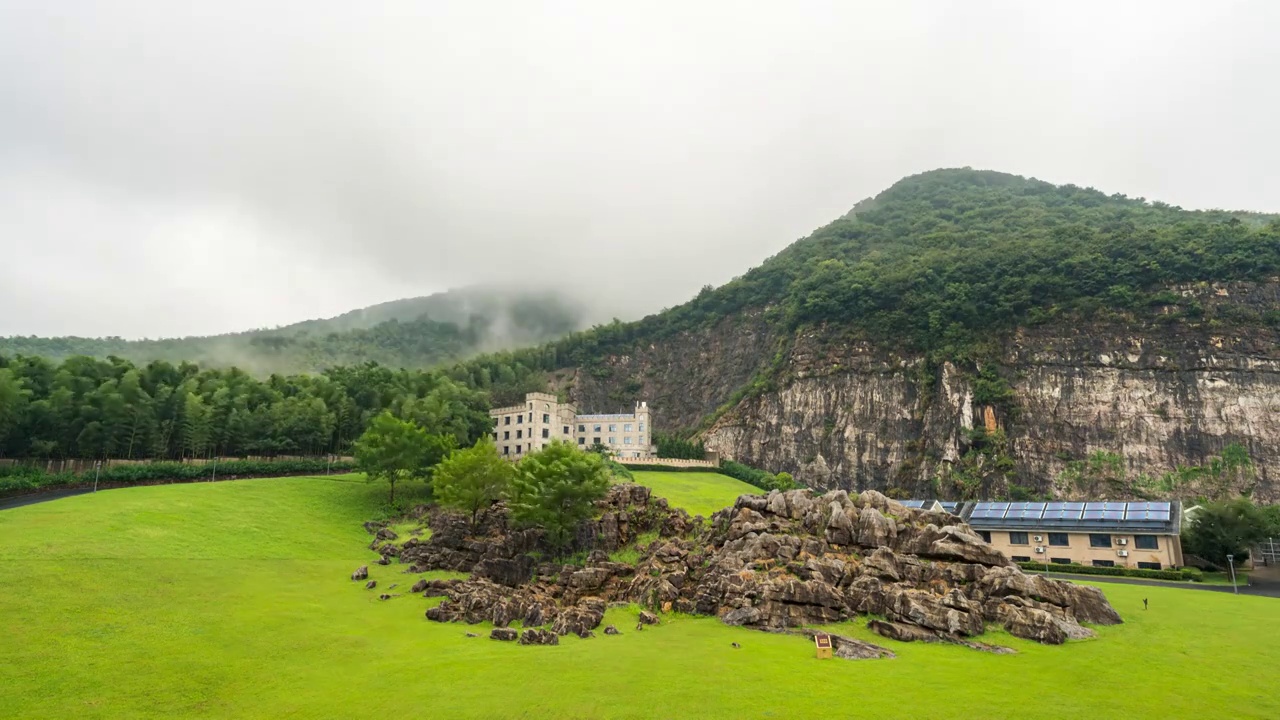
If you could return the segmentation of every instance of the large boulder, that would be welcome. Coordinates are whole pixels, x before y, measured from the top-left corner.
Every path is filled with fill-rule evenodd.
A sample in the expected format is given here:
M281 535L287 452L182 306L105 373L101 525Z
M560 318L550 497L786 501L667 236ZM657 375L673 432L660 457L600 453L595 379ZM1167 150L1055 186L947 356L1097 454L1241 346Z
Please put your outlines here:
M491 629L490 637L491 639L503 641L515 641L519 636L519 632L513 628L500 627Z
M354 581L366 580L368 577L368 567L367 566L361 566L354 571L351 575L351 580Z
M559 645L559 636L553 631L537 628L530 628L523 631L520 635L519 640L519 644L524 645Z

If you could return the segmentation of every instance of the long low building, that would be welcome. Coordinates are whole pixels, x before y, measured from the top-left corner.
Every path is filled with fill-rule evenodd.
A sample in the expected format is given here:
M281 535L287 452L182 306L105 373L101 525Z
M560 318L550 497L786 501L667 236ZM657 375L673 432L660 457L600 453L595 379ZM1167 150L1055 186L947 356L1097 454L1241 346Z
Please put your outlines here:
M1084 501L1072 502L945 502L916 500L903 503L915 507L933 507L958 515L987 541L1015 561L1152 569L1176 568L1184 565L1180 539L1182 512L1177 501L1131 502Z

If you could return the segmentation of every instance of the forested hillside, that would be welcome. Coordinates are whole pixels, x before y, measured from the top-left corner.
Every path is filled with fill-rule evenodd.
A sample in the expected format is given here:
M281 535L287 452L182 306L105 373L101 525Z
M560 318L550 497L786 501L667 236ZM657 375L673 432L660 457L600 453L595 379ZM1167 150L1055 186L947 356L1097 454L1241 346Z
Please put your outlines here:
M155 360L195 362L207 367L238 367L253 374L316 372L339 366L374 362L392 367L426 368L467 358L477 353L542 343L584 327L588 318L580 304L558 293L546 290L513 290L475 287L380 304L328 319L307 321L279 328L214 336L132 341L119 338L39 337L0 337L0 354L38 356L58 360L78 355L106 358L114 356L142 364Z
M1196 211L1070 185L1062 186L993 171L949 169L909 177L722 287L706 287L688 303L638 321L599 326L537 348L481 357L459 369L478 378L505 366L520 376L578 366L597 369L611 355L684 332L704 329L759 311L773 329L784 335L805 327L823 327L823 333L853 333L879 346L926 353L931 361L974 361L989 353L999 337L1019 327L1107 316L1160 314L1164 323L1201 317L1204 308L1171 290L1177 284L1217 281L1265 280L1280 273L1280 216L1246 212ZM1280 313L1242 311L1219 322L1278 325Z

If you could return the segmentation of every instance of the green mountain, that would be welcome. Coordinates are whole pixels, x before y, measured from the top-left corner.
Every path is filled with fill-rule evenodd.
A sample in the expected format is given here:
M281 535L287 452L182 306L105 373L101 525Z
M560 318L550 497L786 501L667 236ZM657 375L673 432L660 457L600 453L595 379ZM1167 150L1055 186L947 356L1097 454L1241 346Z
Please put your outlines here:
M327 319L310 320L278 328L212 336L146 340L68 337L0 337L0 354L41 356L53 359L82 355L104 358L112 355L141 364L156 360L196 362L204 366L239 367L255 374L313 372L337 366L374 362L392 367L423 368L460 360L481 352L545 342L586 326L584 311L577 303L554 291L473 287L374 305Z

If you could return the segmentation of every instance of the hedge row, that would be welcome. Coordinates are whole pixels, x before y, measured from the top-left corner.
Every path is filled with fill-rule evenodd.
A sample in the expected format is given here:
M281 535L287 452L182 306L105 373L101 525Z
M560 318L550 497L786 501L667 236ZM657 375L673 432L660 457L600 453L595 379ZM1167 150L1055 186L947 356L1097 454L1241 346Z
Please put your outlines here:
M175 481L194 481L221 478L263 477L352 471L355 465L349 461L335 461L331 463L322 458L313 459L263 460L237 460L221 461L216 464L192 464L177 462L158 462L110 466L102 468L97 478L100 484L124 484ZM12 494L95 481L95 473L92 469L82 473L48 473L37 467L9 466L0 468L0 494Z
M1048 563L1049 571L1074 574L1130 577L1161 580L1183 581L1192 580L1197 581L1201 579L1199 571L1192 568L1184 568L1180 570L1167 569L1155 570L1120 567L1105 567L1070 564ZM1020 562L1017 564L1025 570L1045 571L1047 565L1042 562Z

